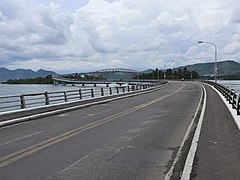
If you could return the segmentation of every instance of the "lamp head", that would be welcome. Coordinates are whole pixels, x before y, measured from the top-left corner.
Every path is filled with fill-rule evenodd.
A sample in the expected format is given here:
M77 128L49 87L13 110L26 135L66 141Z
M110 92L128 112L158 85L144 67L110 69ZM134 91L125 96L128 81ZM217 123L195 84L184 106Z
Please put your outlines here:
M204 42L202 41L198 41L199 44Z

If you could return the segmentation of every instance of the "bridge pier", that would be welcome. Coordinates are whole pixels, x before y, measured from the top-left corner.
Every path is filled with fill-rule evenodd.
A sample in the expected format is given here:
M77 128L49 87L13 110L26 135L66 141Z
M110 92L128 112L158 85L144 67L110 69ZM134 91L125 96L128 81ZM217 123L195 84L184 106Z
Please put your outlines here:
M120 87L124 84L126 83L115 83L118 84Z
M55 85L58 85L60 83L56 80L55 79L53 84Z

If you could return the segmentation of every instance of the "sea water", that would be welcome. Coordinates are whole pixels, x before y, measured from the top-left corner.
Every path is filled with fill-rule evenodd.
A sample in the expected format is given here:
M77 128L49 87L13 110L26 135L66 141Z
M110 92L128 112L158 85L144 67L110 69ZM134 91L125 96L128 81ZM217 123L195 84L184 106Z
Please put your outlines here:
M230 88L230 89L234 89L236 92L240 94L240 80L218 80L218 83Z

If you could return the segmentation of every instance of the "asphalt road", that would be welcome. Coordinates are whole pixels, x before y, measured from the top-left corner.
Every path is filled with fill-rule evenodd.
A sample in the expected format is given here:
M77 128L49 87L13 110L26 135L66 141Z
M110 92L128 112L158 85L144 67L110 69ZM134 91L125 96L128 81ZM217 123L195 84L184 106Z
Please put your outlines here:
M150 93L93 106L69 112L5 127L0 129L0 180L17 179L65 179L163 179L171 164L181 143L187 129L193 117L199 102L201 94L201 89L199 85L193 83L181 82L175 82L170 86Z

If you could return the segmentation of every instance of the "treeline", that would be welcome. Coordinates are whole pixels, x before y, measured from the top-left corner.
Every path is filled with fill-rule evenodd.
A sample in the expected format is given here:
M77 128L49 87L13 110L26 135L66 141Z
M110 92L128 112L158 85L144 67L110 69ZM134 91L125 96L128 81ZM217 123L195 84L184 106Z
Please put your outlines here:
M28 79L21 79L9 80L3 83L7 84L53 84L52 76L51 75L44 77L40 77Z
M174 70L168 68L164 74L164 71L156 69L151 72L153 73L144 73L137 76L135 76L135 79L168 79L178 80L185 79L197 79L199 78L199 74L195 71L191 71L185 67L186 68Z

